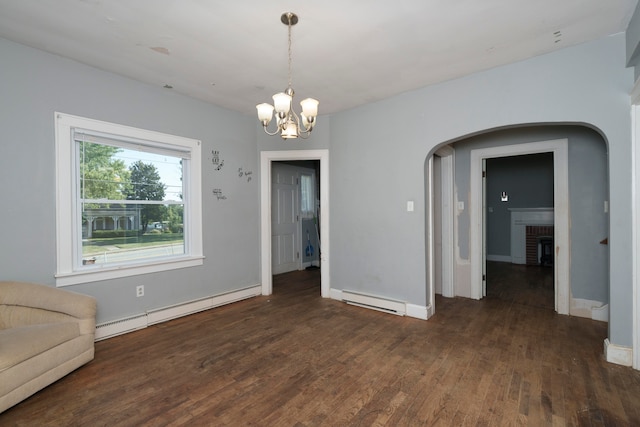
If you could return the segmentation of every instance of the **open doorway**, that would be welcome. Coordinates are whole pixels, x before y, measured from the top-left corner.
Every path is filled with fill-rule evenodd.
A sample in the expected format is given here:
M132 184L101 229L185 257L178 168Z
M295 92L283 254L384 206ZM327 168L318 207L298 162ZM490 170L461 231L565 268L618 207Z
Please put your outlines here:
M269 295L273 293L272 260L273 241L272 226L272 168L274 162L319 161L319 197L322 214L318 217L319 241L322 245L322 251L319 258L321 281L321 297L330 297L329 252L329 167L328 150L296 150L292 151L261 151L261 279L262 295Z
M318 220L320 212L319 196L320 192L319 180L320 170L318 160L303 160L299 161L282 161L272 162L271 220L272 224L272 274L277 275L307 269L319 269L320 263L320 233Z
M485 227L486 221L484 193L485 178L483 177L487 159L542 153L553 153L554 176L553 185L553 215L554 233L553 239L554 249L553 261L554 275L555 310L560 314L569 314L570 284L569 259L569 211L568 166L568 139L564 139L518 144L471 150L470 173L471 178L470 211L470 227L471 291L472 298L481 299L486 293L486 236Z
M515 303L554 310L553 231L554 186L553 153L538 153L517 156L498 157L486 159L485 176L486 181L485 202L486 297L499 299Z

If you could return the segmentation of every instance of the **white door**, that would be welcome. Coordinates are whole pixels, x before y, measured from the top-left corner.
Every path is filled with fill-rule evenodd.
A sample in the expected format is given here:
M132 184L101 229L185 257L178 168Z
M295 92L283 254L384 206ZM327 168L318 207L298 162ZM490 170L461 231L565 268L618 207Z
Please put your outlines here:
M272 274L279 274L299 269L300 256L299 249L299 210L297 173L295 169L274 162L272 166L272 199L271 203L272 213Z

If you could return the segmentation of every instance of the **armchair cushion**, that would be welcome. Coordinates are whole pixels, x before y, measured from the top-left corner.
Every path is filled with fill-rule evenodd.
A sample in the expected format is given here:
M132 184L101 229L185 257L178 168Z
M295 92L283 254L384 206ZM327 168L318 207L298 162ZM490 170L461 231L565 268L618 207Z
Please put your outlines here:
M92 297L48 286L28 283L6 281L0 283L0 413L59 379L93 359L95 330L96 300Z
M46 351L59 344L73 339L79 336L79 332L77 323L66 322L62 323L39 324L0 330L0 341L2 344L2 350L0 353L0 372Z

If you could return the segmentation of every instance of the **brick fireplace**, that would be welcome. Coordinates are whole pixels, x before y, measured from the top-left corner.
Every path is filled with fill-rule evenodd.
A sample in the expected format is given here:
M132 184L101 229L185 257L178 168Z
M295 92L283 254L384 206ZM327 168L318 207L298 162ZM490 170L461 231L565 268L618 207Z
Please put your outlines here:
M540 255L538 255L538 240L540 236L554 237L554 208L543 207L541 208L509 208L511 219L511 262L515 264L530 265L540 265ZM547 244L546 249L553 251ZM545 243L549 242L548 238Z
M526 225L526 232L525 240L526 248L526 265L539 265L540 263L539 238L544 236L547 237L554 237L554 226L550 225Z

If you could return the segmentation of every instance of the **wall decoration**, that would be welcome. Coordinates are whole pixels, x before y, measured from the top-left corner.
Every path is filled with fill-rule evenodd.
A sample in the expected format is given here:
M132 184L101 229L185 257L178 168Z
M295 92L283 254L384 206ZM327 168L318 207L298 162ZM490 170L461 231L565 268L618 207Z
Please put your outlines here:
M251 182L253 172L251 171L243 171L243 168L241 167L239 168L238 169L238 174L240 178L246 177L247 178L247 182Z
M223 193L221 189L213 189L213 193L215 197L216 195L217 200L226 200L227 198Z
M224 160L220 158L220 152L217 150L212 150L212 164L214 165L214 169L217 171L221 170L224 164Z

